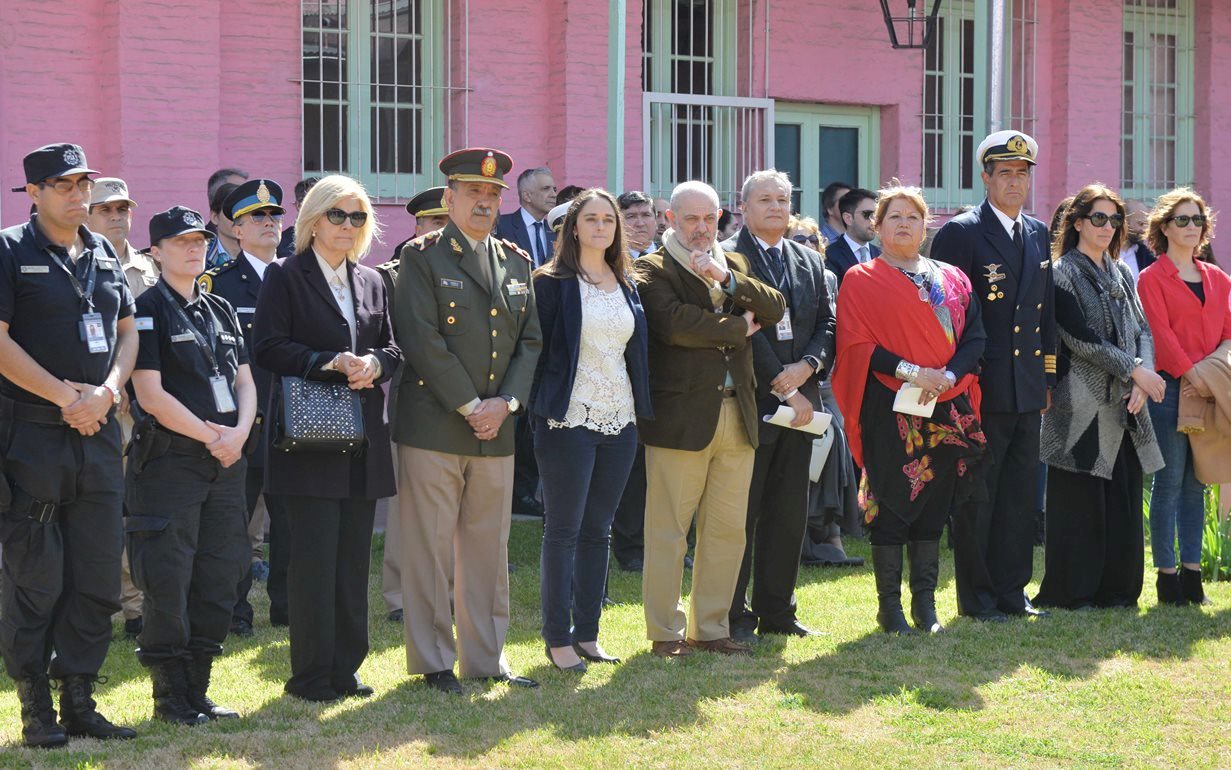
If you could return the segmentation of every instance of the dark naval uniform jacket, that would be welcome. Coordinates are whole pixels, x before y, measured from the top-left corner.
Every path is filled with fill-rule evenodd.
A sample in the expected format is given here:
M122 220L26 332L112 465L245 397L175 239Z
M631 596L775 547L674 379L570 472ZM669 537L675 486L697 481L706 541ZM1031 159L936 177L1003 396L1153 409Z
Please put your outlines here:
M494 440L481 441L457 409L473 400L508 395L527 405L543 337L534 298L529 255L511 241L488 237L490 285L480 265L481 256L452 221L445 228L412 240L401 252L395 303L396 333L406 357L399 384L394 432L396 442L432 451L469 456L505 457L514 453L513 421L506 421Z
M930 253L933 258L953 264L966 273L981 304L983 322L987 338L980 376L983 412L1025 413L1045 408L1048 389L1055 386L1057 333L1054 312L1054 288L1047 227L1043 222L1022 214L1024 254L1019 254L1014 242L986 199L980 207L952 219L935 234Z

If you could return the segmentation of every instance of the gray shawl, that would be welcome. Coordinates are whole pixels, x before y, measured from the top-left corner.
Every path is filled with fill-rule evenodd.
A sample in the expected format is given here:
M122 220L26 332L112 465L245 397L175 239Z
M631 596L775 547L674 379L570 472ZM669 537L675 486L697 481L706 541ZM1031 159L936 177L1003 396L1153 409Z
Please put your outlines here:
M1131 374L1137 365L1155 368L1152 338L1128 268L1105 254L1105 269L1100 269L1087 257L1075 248L1062 256L1053 267L1056 296L1056 315L1061 344L1058 359L1058 378L1050 410L1042 417L1041 458L1049 465L1108 479L1127 430L1144 473L1151 473L1164 466L1147 408L1132 416L1126 410L1126 398L1132 387Z

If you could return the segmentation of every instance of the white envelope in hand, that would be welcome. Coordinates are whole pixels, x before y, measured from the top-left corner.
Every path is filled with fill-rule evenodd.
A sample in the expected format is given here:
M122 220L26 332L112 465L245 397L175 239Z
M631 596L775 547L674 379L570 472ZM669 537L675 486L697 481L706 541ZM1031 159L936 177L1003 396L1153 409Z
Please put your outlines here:
M811 422L796 429L816 435L824 435L832 420L832 414L814 411ZM780 405L774 414L762 417L764 422L783 427L791 427L790 422L795 416L795 409L785 405Z
M923 392L923 388L907 383L903 383L895 398L893 409L896 412L929 418L933 415L937 400L933 399L924 406L918 402Z

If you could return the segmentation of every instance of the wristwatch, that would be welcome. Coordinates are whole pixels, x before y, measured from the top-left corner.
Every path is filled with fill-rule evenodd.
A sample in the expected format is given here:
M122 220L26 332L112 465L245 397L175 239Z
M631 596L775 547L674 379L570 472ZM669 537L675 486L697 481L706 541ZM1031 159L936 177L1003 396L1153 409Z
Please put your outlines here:
M500 394L500 398L504 399L508 405L509 413L515 413L519 411L520 407L520 402L513 396L505 394Z
M106 388L112 395L112 402L113 406L118 406L121 402L121 391L117 388L107 383L103 383L102 387Z
M814 373L819 374L822 368L822 362L816 357L810 354L803 356L802 360L808 363L814 369Z

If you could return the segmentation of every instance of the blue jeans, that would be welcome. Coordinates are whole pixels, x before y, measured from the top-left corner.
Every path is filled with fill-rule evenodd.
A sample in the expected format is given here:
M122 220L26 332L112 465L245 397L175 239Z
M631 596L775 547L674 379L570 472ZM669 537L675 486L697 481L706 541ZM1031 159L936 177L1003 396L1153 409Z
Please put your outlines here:
M1163 373L1167 392L1162 403L1148 402L1150 415L1166 467L1154 473L1150 505L1151 548L1155 568L1173 569L1177 566L1175 548L1177 528L1181 562L1195 564L1200 562L1204 519L1204 487L1196 478L1188 436L1176 431L1180 388L1179 380Z
M630 472L637 444L637 432L631 423L618 435L610 436L584 428L548 428L545 418L534 417L534 448L542 483L545 512L544 535L541 557L541 582L542 636L550 647L568 647L572 642L596 642L607 573L611 524Z

